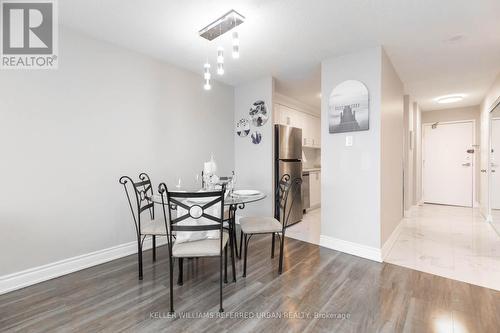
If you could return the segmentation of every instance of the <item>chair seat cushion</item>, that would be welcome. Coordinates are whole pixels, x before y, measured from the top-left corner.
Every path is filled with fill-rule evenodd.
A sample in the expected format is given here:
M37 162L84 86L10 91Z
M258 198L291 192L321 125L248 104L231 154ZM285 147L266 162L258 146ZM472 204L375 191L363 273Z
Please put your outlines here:
M223 220L225 221L229 220L230 216L230 213L228 208L225 208L224 213Z
M147 221L141 222L141 234L144 235L167 235L166 229L166 225L164 219L158 218L158 219L151 221Z
M276 232L282 232L282 225L277 219L270 217L244 217L240 219L240 223L241 229L244 233L249 234L269 233Z
M181 243L174 243L172 250L172 255L175 257L196 257L213 256L217 256L221 254L220 249L220 239L205 239L201 240L193 241ZM228 240L228 232L223 232L222 247L223 249Z

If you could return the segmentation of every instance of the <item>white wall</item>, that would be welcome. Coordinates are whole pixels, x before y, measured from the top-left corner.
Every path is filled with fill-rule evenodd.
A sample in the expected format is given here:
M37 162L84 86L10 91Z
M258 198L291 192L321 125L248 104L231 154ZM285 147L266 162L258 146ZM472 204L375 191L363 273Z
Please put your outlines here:
M61 27L60 36L60 63L58 71L3 71L0 75L0 174L2 185L0 193L0 276L117 245L135 240L133 224L122 186L117 181L124 174L136 177L142 170L150 173L156 187L161 180L171 184L180 176L187 183L193 180L213 150L222 173L228 173L234 168L233 119L234 96L233 88L215 82L211 91L203 91L201 76L103 42L97 41Z
M359 244L373 248L381 248L380 229L380 148L381 138L380 134L381 104L381 48L377 47L350 54L322 61L322 115L321 119L322 129L322 155L321 159L322 171L322 193L321 220L322 245L327 246L328 241L334 248L338 244L343 244L347 246L352 243ZM359 80L367 86L370 94L370 129L366 131L332 134L328 134L328 103L329 97L334 87L346 80ZM345 147L345 138L348 134L353 136L353 146Z
M494 103L496 101L500 98L500 74L499 74L489 90L480 106L481 114L481 141L480 145L481 149L481 169L490 170L489 163L489 135L490 131L489 114ZM482 214L487 217L489 213L488 208L489 193L488 173L481 173L480 180L480 206Z
M415 131L414 135L415 141L415 147L413 151L413 161L414 165L413 182L413 205L416 205L420 203L422 199L422 128L421 124L422 112L417 102L413 102L414 121L414 125Z
M390 244L388 241L396 230L403 216L403 190L404 88L403 84L382 47L377 47L327 60L322 62L322 198L321 245L374 260L381 261ZM368 87L370 110L370 129L365 131L337 134L328 134L328 99L334 87L346 80L357 80L362 82ZM353 146L346 146L345 142L348 135L353 137Z
M242 118L246 118L250 120L249 111L255 101L259 100L263 100L266 104L269 115L268 121L262 127L257 127L251 126L251 133L246 137L240 138L233 129L234 143L235 171L237 179L237 187L260 189L267 194L267 199L246 205L245 209L237 212L239 216L258 215L273 216L273 114L273 99L274 81L272 77L265 77L235 87L234 98L234 117L235 123ZM256 130L262 133L262 139L261 143L257 145L253 144L250 135Z
M414 106L414 103L410 95L404 95L404 114L403 118L404 124L404 168L405 172L404 175L404 206L405 210L409 210L413 204L414 200L414 175L415 171L414 164L415 138Z
M404 148L403 144L404 132L403 125L404 103L404 86L389 58L382 48L381 99L381 156L380 160L381 184L380 192L381 196L381 244L384 244L398 226L403 216L403 166L404 159L403 154Z
M405 166L404 189L405 203L404 208L408 211L411 207L420 203L422 190L421 179L422 170L421 169L421 116L421 111L417 102L416 103L410 95L406 95L404 98L404 104L405 142L404 146Z

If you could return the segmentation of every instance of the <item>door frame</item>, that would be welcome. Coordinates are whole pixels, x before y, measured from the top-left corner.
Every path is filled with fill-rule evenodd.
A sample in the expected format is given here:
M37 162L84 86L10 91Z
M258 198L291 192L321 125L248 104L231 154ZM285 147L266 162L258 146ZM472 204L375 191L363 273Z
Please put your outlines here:
M492 217L491 198L492 194L491 183L491 154L492 142L491 138L492 132L492 125L491 127L492 118L491 114L496 108L496 107L500 105L500 95L489 108L487 116L488 118L488 131L489 129L488 137L488 141L487 145L488 147L487 154L488 152L486 169L487 177L487 212L486 221L492 223Z
M476 157L478 153L478 148L479 146L476 141L476 119L465 119L467 120L447 121L438 121L439 124L449 124L468 123L472 123L473 130L472 135L472 146L474 149L474 156L472 166L473 166L472 191L472 208L475 208L479 206L477 199L477 181L476 177L477 167L477 161ZM422 202L424 202L424 195L425 191L424 184L425 174L424 170L425 148L425 134L424 136L426 126L431 126L437 122L426 122L422 123L421 134L422 140L421 151L422 151L420 164L421 164L422 175L421 179L422 197Z
M488 185L488 214L489 220L493 221L492 220L492 212L491 214L492 208L491 200L492 196L492 187L490 183L492 180L492 171L491 173L492 168L491 164L492 162L491 158L492 142L492 124L494 120L496 120L500 121L500 117L493 117L491 116L491 112L493 112L496 107L496 105L490 112L488 115L489 128L488 151L488 172L487 170L488 175L487 179Z

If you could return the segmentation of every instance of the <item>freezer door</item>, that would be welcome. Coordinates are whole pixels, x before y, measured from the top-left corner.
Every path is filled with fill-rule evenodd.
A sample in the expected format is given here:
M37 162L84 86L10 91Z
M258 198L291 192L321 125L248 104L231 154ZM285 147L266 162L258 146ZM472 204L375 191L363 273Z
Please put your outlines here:
M293 224L302 220L303 215L302 198L302 191L299 187L298 191L290 192L290 196L288 199L288 203L293 202L292 210L289 218L288 225ZM297 178L302 178L302 162L298 161L279 161L279 167L278 182L282 176L286 174L290 175L290 179L293 180ZM295 197L292 201L292 193Z
M278 144L278 154L277 159L292 160L301 160L302 156L302 129L283 125L276 125L277 136Z

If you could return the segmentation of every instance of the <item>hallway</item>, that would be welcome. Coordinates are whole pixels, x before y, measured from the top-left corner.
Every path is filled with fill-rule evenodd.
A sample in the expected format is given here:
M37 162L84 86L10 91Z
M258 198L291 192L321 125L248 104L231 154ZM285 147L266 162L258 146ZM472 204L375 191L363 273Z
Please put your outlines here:
M385 260L386 262L441 276L493 289L500 290L500 237L489 223L485 222L477 209L426 204L412 210L410 216L403 220L398 238Z

